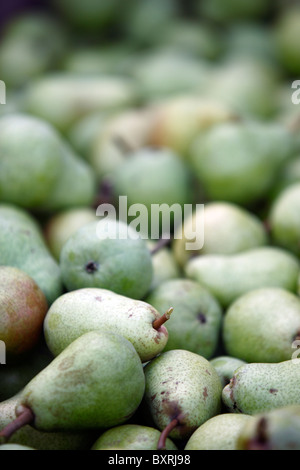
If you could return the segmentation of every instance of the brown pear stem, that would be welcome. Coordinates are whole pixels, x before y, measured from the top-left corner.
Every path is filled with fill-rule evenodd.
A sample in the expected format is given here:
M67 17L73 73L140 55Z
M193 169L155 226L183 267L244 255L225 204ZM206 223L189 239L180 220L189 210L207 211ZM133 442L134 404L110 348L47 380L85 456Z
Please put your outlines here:
M179 418L174 418L165 428L161 433L158 443L157 448L157 450L165 450L166 445L166 441L170 433L179 423Z
M161 317L154 320L152 324L153 328L157 330L168 320L169 320L172 313L174 309L173 307L170 307Z
M171 238L162 238L164 237L160 238L156 244L151 250L150 252L152 256L158 252L163 248L167 246L171 243Z
M22 410L18 417L17 418L7 425L0 433L0 438L3 437L6 441L10 439L11 436L21 428L26 425L32 423L34 419L34 414L30 408L23 406L22 405Z

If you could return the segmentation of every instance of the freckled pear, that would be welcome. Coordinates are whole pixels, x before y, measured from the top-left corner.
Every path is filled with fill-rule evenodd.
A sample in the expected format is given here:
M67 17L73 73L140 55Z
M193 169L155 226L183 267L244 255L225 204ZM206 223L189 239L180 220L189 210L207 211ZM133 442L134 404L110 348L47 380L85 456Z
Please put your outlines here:
M31 424L37 429L43 431L75 430L107 428L124 423L131 417L138 407L144 394L145 382L143 367L139 357L131 343L121 336L111 332L104 332L94 331L81 336L70 345L28 384L20 394L16 409L17 421L5 427L0 433L0 437L9 438L11 434L26 424Z
M145 366L146 387L144 398L145 412L153 421L158 429L162 431L161 437L158 448L164 448L165 439L169 434L170 438L182 440L188 438L200 425L213 416L219 413L221 408L221 398L222 386L217 372L205 358L197 354L184 350L178 349L164 352Z
M131 342L140 356L143 362L151 359L162 351L166 345L168 338L168 330L163 324L156 329L154 322L163 316L149 303L125 297L105 289L87 288L76 290L63 295L54 302L48 311L44 323L44 333L47 344L52 353L56 356L62 352L67 346L77 338L88 331L97 330L105 331L109 330L119 334Z
M238 368L230 382L222 391L222 399L224 404L230 412L241 413L252 415L289 405L300 405L300 358L296 358L278 363L252 363L244 365Z

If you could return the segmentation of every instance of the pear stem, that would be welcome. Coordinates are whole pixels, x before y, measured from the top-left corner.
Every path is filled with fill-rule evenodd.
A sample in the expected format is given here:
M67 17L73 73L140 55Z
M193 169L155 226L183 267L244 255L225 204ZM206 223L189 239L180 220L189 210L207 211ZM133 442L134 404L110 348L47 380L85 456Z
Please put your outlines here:
M157 450L165 450L166 444L166 439L167 439L169 434L178 424L179 423L179 419L178 418L174 418L165 428L161 433L158 443L157 448Z
M17 418L7 425L0 433L0 438L3 437L6 441L10 439L11 436L21 428L26 425L32 423L34 419L34 414L30 408L23 406L21 412Z
M174 309L173 307L170 307L161 317L154 320L152 324L153 328L157 330L168 320L169 320L172 313Z
M156 244L151 250L150 252L152 256L158 252L163 248L169 245L171 241L171 238L162 238L164 237L160 238Z

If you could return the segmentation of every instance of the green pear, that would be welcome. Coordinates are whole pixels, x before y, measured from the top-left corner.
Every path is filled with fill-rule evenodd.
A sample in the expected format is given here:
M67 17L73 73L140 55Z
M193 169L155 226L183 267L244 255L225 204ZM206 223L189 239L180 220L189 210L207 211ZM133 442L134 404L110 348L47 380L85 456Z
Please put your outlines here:
M62 249L60 259L60 265L63 281L68 291L86 287L97 287L111 290L119 294L138 299L144 297L151 285L153 274L151 255L145 242L134 229L120 221L105 218L101 220L89 223L79 229L67 240Z
M180 266L184 266L189 259L197 254L233 254L257 247L266 245L268 241L267 231L262 221L252 212L234 203L219 201L209 202L204 206L204 214L201 208L195 210L185 218L183 224L176 230L172 244L172 248L175 258ZM202 226L204 233L204 242L203 247L198 250L187 249L187 242L191 244L195 240L190 236L195 234L195 238L199 233Z
M102 450L113 449L120 450L118 449L127 450L156 450L161 433L155 428L147 426L134 424L125 424L123 425L114 427L104 432L93 445L91 450ZM166 441L166 450L177 450L176 446L169 437Z
M51 15L31 10L28 14L14 15L6 23L1 40L0 53L0 59L1 79L11 88L17 88L25 85L32 79L46 72L51 68L57 65L66 51L68 40L67 33L58 19Z
M63 292L63 288L60 269L58 264L52 256L47 246L40 227L36 219L28 212L17 206L6 204L0 204L0 224L1 228L0 237L0 265L15 267L20 269L29 275L36 283L45 295L49 305Z
M159 356L148 363L144 368L146 380L146 388L144 397L145 413L151 417L156 427L162 431L161 439L158 447L163 449L164 439L169 435L173 439L181 441L190 437L193 432L202 424L210 418L220 412L222 386L217 372L205 358L189 351L178 349L164 352Z
M183 349L196 353L208 359L212 357L217 347L220 336L223 317L223 312L219 303L209 291L200 284L195 281L183 278L164 281L152 291L146 299L147 302L159 311L166 311L172 305L175 312L168 322L168 341L164 350Z
M241 359L247 362L282 362L290 359L292 343L300 337L300 298L295 294L280 288L262 288L255 289L243 295L230 305L225 315L223 325L223 341L226 352L230 355Z
M300 405L290 405L253 416L252 419L245 423L239 433L237 441L237 450L300 450Z
M300 183L296 183L290 185L279 193L277 197L274 201L270 209L268 220L271 236L273 243L284 248L285 248L299 256L300 254Z
M115 293L109 290L97 288L83 288L66 293L58 298L50 307L44 321L44 337L51 352L56 356L62 352L70 343L83 334L89 331L98 330L105 331L109 330L119 334L131 342L140 356L142 362L146 362L160 353L166 345L168 338L168 332L164 324L156 329L154 321L160 319L162 315L151 305L143 301L129 298ZM170 308L170 304L166 310Z
M212 293L219 301L223 307L227 307L240 296L254 289L266 287L278 287L296 293L300 266L298 259L294 255L287 251L278 247L266 246L251 249L240 253L229 255L203 255L190 259L186 265L185 270L186 276L199 282L209 289Z
M19 430L9 439L9 444L17 444L25 446L32 447L37 450L88 450L95 440L94 433L93 431L83 431L79 432L71 431L61 431L45 432L37 430L30 425L26 425ZM16 406L18 405L19 393L14 396L0 403L0 429L2 429L17 418L16 413Z
M229 383L235 372L238 368L247 363L239 358L223 355L221 356L217 356L210 360L210 362L216 370L224 387Z
M155 108L155 114L153 120L153 124L149 139L149 144L158 147L166 147L171 149L178 155L182 157L187 158L190 146L195 137L202 131L207 129L221 122L231 120L235 118L233 111L222 103L211 99L207 100L202 97L187 94L184 96L175 96L158 104Z
M62 133L66 134L75 123L75 122L93 112L107 110L116 110L130 105L134 103L136 94L135 88L131 79L123 76L89 76L61 71L55 71L31 81L24 91L23 100L23 108L25 112L41 118L45 120L51 124Z
M57 212L50 217L49 218L44 228L44 233L47 244L53 256L59 261L62 248L71 235L77 231L80 228L90 222L96 220L96 212L91 207L88 206L84 207L76 207Z
M221 123L210 128L204 133L199 134L194 140L190 150L190 162L198 181L203 187L207 199L228 201L244 206L253 204L266 196L279 176L282 167L293 152L293 140L289 131L281 123L265 122L256 122L246 120L235 123L231 122Z
M143 397L145 386L145 378L142 363L136 351L131 343L123 337L112 332L91 331L79 337L71 344L44 369L27 384L20 394L16 408L17 423L6 426L0 434L3 438L9 438L11 433L26 424L30 424L40 431L87 430L107 428L124 423L132 416L139 406Z
M300 405L299 391L300 381L300 359L295 358L289 360L277 363L252 363L241 366L236 371L229 384L224 387L222 393L222 399L224 404L230 412L241 413L252 415L268 411L289 405Z
M135 204L143 205L146 212L145 217L148 218L148 230L151 234L151 238L154 239L153 230L158 231L161 237L161 231L172 230L172 225L181 223L184 204L188 204L193 202L191 187L192 178L187 165L174 152L167 148L151 148L145 147L135 152L121 165L117 168L111 177L112 187L116 198L120 196L126 196L128 206L132 206ZM179 217L172 210L168 210L168 221L170 228L164 229L165 222L159 217L154 217L154 209L160 211L161 205L168 206L168 209L174 205L178 206L179 212Z
M63 150L60 137L50 125L46 122L33 116L17 113L1 116L0 121L0 201L15 204L27 208L34 208L42 206L50 195L55 185L61 169L61 164L63 157Z
M16 359L22 357L22 355L35 347L42 335L44 319L48 310L48 303L44 294L33 279L29 275L18 268L7 266L0 266L0 340L5 343L6 351L9 358Z
M211 418L201 425L191 436L187 442L184 449L185 451L202 450L237 450L237 441L240 433L244 426L255 419L252 416L243 414L223 413L225 414L220 414Z

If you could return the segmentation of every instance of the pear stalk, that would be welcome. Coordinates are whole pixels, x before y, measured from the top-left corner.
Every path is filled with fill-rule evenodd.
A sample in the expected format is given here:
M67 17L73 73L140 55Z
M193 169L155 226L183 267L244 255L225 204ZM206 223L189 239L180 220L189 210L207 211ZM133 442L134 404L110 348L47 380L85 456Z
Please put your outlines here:
M153 324L153 328L157 330L168 320L169 320L172 313L174 309L175 308L171 307L159 318L154 320L152 326Z
M34 414L30 408L23 406L22 409L21 413L0 432L0 437L4 438L7 442L12 436L12 435L24 426L30 424L34 421Z
M161 433L158 443L157 448L157 450L165 450L166 446L166 440L168 437L170 433L179 423L179 418L174 418L165 428Z

